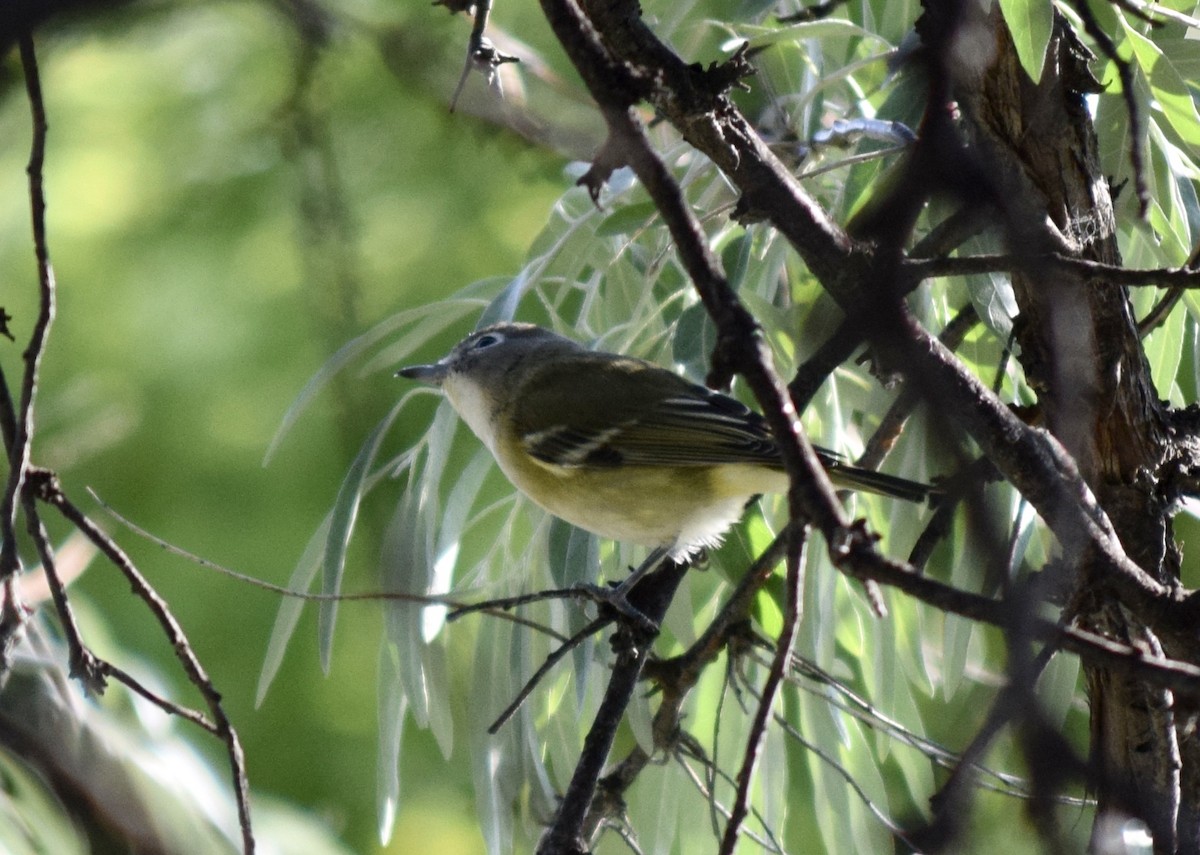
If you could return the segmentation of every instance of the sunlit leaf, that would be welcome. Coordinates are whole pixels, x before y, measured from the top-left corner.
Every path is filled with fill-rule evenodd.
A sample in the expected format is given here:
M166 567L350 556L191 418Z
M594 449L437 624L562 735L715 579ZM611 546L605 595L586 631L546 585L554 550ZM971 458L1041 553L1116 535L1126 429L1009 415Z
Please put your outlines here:
M376 796L380 841L386 845L391 838L400 801L400 783L399 764L404 722L407 709L407 698L399 678L399 663L392 647L386 644L380 648L379 681L377 776Z
M792 24L784 27L760 27L746 26L740 29L751 48L759 48L782 43L841 38L856 38L881 39L878 35L846 20L835 18L830 19ZM726 44L727 51L734 49L742 43L743 39Z
M1053 19L1053 4L1048 0L1000 0L999 4L1022 66L1033 82L1040 81L1045 61L1045 57L1051 34Z
M1200 117L1191 91L1169 57L1164 54L1161 48L1150 39L1142 35L1122 17L1125 35L1139 64L1147 75L1152 95L1169 124L1186 143L1194 147L1200 147ZM1190 53L1196 53L1196 47Z

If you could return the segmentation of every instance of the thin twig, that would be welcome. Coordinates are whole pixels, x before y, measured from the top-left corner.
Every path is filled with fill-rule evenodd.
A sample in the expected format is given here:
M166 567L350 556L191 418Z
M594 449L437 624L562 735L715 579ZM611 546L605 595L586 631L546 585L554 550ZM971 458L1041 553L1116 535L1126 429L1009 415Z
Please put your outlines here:
M1165 322L1174 308L1185 294L1185 288L1175 287L1168 290L1159 302L1154 305L1144 318L1138 321L1137 327L1139 338L1144 338Z
M219 729L215 723L201 712L178 704L160 695L147 687L134 677L113 663L97 658L96 666L105 676L113 678L134 692L160 708L167 714L176 716L220 737Z
M842 322L831 336L823 342L817 350L800 365L787 388L797 412L804 412L819 389L836 368L849 359L865 339L860 325L848 319Z
M846 4L847 0L824 0L812 6L806 7L795 13L779 17L778 22L782 24L801 23L820 20L830 15L841 6Z
M564 656L573 650L588 637L600 631L614 620L611 616L602 616L593 620L553 651L546 660L528 680L512 701L488 728L488 733L494 736L516 712L532 692L535 687Z
M864 725L916 750L941 768L952 769L964 761L962 756L929 738L914 732L898 721L881 712L871 703L858 695L845 684L809 661L794 655L789 682L852 717ZM1018 776L997 770L976 762L972 767L981 775L992 779L996 782L975 781L975 785L1009 797L1024 799L1032 798L1027 783ZM1060 796L1057 803L1077 807L1093 806L1095 801L1069 796ZM768 661L759 655L752 653L753 659L763 667L768 667Z
M786 545L785 535L778 535L744 574L735 590L703 633L684 653L666 660L654 660L645 664L644 676L657 684L661 701L654 717L652 729L655 736L655 748L667 750L678 738L684 702L708 665L717 659L721 652L737 644L745 636L751 606L756 595L771 576L774 568L782 558ZM600 782L596 802L603 804L620 803L624 794L651 760L651 755L639 745L635 745L629 752Z
M804 737L800 731L782 715L774 714L774 721L801 746L816 756L841 777L851 788L871 813L897 840L903 843L912 851L918 851L908 839L906 831L887 815L870 797L846 766L828 752Z
M1200 289L1200 271L1188 267L1174 268L1130 269L1119 266L1057 253L1012 253L913 259L903 262L904 273L920 280L936 277L961 276L995 273L1009 273L1033 270L1068 273L1109 286L1129 288L1142 287Z
M539 844L537 851L540 855L556 853L581 853L587 850L584 840L584 827L590 813L594 826L599 826L607 812L592 811L598 783L621 721L635 690L650 651L650 639L637 637L633 623L621 626L627 642L619 652L605 695L585 739L582 751L553 822ZM687 569L686 565L668 560L630 592L630 600L636 609L652 621L661 622L675 590ZM649 590L654 596L648 601L635 595Z
M922 398L912 384L906 384L883 417L879 426L867 441L862 455L855 461L855 465L863 468L878 469L899 438L910 415ZM973 304L968 304L955 315L942 331L940 338L951 352L957 351L966 335L980 320Z
M728 819L731 811L716 798L715 783L717 779L732 785L734 780L713 761L704 755L695 741L681 734L680 741L686 745L686 749L677 750L674 758L686 776L710 805L714 818L714 827L719 831L718 816ZM758 809L753 807L753 815L765 832L761 835L750 829L743 830L743 834L765 852L779 853L783 855L786 851ZM687 762L689 758L701 764L705 770L707 777L701 778Z
M478 69L487 76L489 84L498 85L498 69L501 64L519 62L519 58L502 53L484 36L491 8L491 0L474 0L475 12L472 30L469 39L464 66L450 103L450 112L453 113L472 69Z
M1095 42L1104 56L1114 64L1121 82L1121 91L1125 104L1128 121L1127 136L1130 142L1129 158L1134 180L1134 190L1138 205L1138 216L1144 219L1149 209L1150 198L1146 177L1146 167L1143 147L1146 135L1144 116L1138 103L1132 67L1129 61L1121 57L1114 42L1097 21L1086 0L1071 0L1071 6L1078 14L1086 32Z
M475 53L478 49L483 39L491 6L491 0L476 0L472 31L470 35L463 68L450 102L450 113L455 111L458 99L465 85L474 64Z
M540 592L532 595L474 603L466 603L457 598L446 595L424 595L390 591L376 591L330 594L314 593L287 588L229 568L198 555L161 538L129 519L106 502L92 489L88 488L89 495L121 524L140 536L170 553L235 580L286 597L317 602L355 602L368 601L401 602L431 607L444 607L450 610L447 620L452 621L467 613L480 612L540 632L562 642L568 640L566 636L545 625L506 610L514 606L538 600L583 596L574 589Z
M244 855L252 855L256 847L250 816L249 791L244 756L239 737L224 709L220 695L191 646L185 634L167 604L118 545L65 496L57 482L51 480L42 485L40 498L53 506L82 532L124 575L138 598L144 602L158 622L190 682L198 689L205 701L216 728L216 734L225 744L230 764L233 789L242 837Z
M767 726L773 715L773 707L786 673L796 635L803 612L805 530L794 521L789 530L787 557L787 581L783 625L776 643L776 652L767 676L751 726L741 768L738 773L736 794L720 847L721 855L732 855L737 844L740 826L747 814L754 774Z
M1168 290L1162 298L1137 324L1139 337L1144 338L1165 322L1173 309L1184 295L1184 289L1176 287ZM1200 244L1194 250L1184 266L1185 270L1196 270L1200 265Z
M46 204L42 172L48 127L42 94L37 60L31 34L25 33L19 40L20 53L32 118L32 144L27 169L34 245L39 281L39 311L28 345L23 354L25 365L16 420L16 430L9 456L10 472L0 506L0 579L18 573L20 564L16 541L16 516L31 457L31 447L34 430L34 406L38 385L38 370L55 312L56 292L54 273L50 262L45 223Z
M101 695L105 688L103 672L94 656L85 645L67 595L64 584L57 571L57 566L49 535L40 518L32 490L23 490L22 501L27 530L38 552L47 583L68 647L70 677L78 679L89 694ZM35 487L34 479L43 477L43 473L31 469L30 487Z
M991 224L994 218L992 212L980 205L967 203L963 205L933 227L912 246L908 254L910 258L944 257L970 239L980 233Z

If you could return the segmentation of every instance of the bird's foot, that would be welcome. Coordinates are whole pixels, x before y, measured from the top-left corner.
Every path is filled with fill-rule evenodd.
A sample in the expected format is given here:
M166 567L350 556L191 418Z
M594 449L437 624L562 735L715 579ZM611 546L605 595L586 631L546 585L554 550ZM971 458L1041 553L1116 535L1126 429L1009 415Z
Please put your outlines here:
M574 589L595 602L603 609L607 607L617 614L618 619L623 621L640 634L651 637L657 636L660 626L632 604L628 598L626 585L611 587L579 582Z

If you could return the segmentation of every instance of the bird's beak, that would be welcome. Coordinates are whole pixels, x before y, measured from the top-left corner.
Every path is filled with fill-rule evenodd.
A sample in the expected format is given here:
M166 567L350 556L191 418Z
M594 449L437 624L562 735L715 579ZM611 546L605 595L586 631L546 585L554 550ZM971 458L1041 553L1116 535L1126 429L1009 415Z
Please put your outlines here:
M411 366L400 369L395 376L417 381L433 385L440 385L448 373L448 366L440 361L439 363Z

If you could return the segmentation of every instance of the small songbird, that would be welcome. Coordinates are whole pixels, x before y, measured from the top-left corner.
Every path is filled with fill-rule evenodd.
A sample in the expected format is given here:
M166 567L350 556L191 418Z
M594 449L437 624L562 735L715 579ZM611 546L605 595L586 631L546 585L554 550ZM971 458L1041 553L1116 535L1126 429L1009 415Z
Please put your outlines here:
M401 368L397 376L439 385L458 414L487 447L513 485L548 512L597 535L655 548L648 560L618 590L622 593L666 555L679 560L718 542L756 494L787 491L788 483L778 447L764 418L731 397L693 383L668 370L641 359L592 350L534 324L500 323L471 333L437 363ZM915 501L927 500L932 490L928 485L845 464L832 452L816 449L834 485Z

